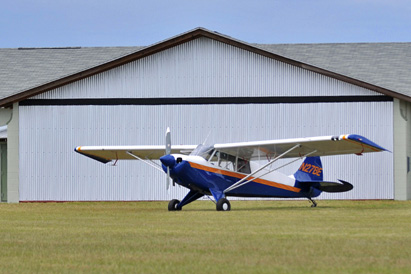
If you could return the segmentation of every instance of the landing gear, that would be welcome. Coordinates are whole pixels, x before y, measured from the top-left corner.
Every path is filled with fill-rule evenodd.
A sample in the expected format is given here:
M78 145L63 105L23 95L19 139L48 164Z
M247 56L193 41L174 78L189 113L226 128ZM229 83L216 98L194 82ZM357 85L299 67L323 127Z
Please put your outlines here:
M311 207L317 207L317 203L313 200L310 198L308 198L312 203Z
M218 211L229 211L231 208L230 202L225 198L220 198L222 199L219 199L216 205L217 212Z
M180 202L179 200L175 199L174 199L170 201L168 205L168 210L171 211L178 211L182 209L182 208L178 206Z

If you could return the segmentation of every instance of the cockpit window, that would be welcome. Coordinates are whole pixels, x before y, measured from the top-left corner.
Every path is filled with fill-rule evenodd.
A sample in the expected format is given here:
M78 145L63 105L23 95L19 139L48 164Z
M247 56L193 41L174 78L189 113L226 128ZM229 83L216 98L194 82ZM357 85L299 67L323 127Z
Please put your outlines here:
M189 155L195 156L199 156L210 162L212 164L217 166L228 170L235 171L247 174L250 174L251 172L250 164L248 160L237 157L217 150L215 150L213 146L207 146L200 143Z
M246 160L238 158L237 163L237 171L243 173L249 174L251 173L250 162Z
M213 158L209 160L213 162L211 163L219 167L233 171L249 174L251 173L251 170L249 161L223 152L217 151L215 151Z
M217 165L220 167L230 170L234 171L235 169L235 157L231 155L218 151L216 152L217 160Z

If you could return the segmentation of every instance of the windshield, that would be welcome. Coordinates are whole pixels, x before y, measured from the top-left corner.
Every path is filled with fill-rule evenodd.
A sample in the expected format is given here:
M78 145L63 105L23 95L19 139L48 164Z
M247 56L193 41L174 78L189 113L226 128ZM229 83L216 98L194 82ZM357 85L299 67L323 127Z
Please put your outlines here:
M193 156L198 156L202 157L207 160L209 159L214 149L214 147L212 146L206 146L202 144L200 144L189 154Z

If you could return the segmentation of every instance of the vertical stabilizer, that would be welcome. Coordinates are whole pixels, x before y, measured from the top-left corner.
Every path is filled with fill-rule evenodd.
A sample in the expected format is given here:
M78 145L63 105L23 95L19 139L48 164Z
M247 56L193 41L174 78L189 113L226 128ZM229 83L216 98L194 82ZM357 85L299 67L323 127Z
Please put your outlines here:
M301 165L300 167L294 175L295 179L300 182L319 181L323 181L323 170L321 161L320 157L316 156L317 157L307 157Z

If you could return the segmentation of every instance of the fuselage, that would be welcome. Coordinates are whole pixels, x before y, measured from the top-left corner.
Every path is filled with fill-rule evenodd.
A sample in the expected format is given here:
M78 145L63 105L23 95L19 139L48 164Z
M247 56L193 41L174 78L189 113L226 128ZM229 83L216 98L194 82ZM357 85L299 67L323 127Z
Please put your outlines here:
M166 173L169 166L170 170L170 176L176 183L189 189L197 191L204 194L211 194L215 197L218 193L222 193L228 188L248 175L247 173L238 172L223 166L218 162L208 161L200 156L176 154L171 154L161 160L163 169ZM267 168L246 179L252 181L244 185L224 193L227 196L254 197L279 197L286 198L307 197L307 193L295 186L295 179L291 177L275 171L268 173ZM249 173L257 169L258 163L248 163L249 167L248 169ZM318 196L321 192L316 193L310 193L311 198Z

